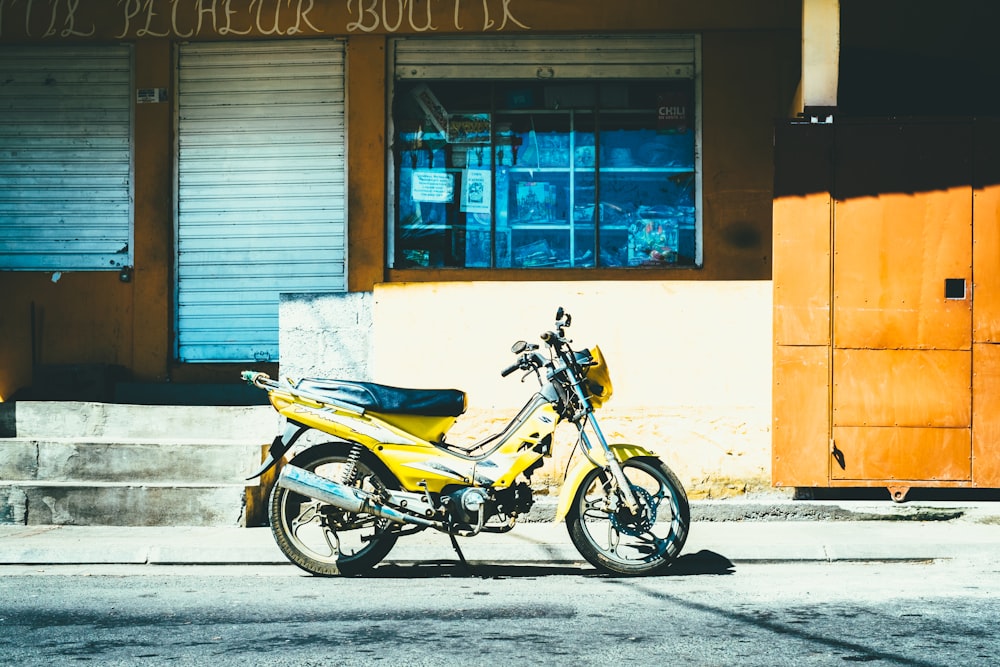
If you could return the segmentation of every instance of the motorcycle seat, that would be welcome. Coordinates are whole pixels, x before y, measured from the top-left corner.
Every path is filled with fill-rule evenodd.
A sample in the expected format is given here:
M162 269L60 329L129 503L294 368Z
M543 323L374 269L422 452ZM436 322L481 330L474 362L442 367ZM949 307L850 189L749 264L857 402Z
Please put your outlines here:
M316 378L305 378L296 383L296 388L343 403L354 405L369 411L386 414L403 414L445 417L456 417L464 413L466 406L466 392L454 389L417 389L401 388L369 382Z

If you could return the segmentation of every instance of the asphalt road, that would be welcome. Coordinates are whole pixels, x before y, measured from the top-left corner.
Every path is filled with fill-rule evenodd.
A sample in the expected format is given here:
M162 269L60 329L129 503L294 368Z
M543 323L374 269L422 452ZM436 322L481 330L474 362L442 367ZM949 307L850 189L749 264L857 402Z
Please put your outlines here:
M1000 613L1000 566L985 558L935 562L732 564L720 557L717 563L703 560L663 577L630 579L607 577L577 566L483 566L471 577L452 563L380 567L371 577L322 579L305 576L293 566L7 566L0 569L0 652L8 665L296 665L303 667L326 665L668 665L990 665L1000 653L1000 636L995 621Z

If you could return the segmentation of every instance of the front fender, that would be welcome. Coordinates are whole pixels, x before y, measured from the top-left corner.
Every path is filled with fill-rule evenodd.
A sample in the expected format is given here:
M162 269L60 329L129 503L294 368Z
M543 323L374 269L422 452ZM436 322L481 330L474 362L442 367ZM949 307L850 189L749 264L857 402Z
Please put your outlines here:
M596 467L589 459L584 458L568 474L560 492L555 517L556 522L564 520L586 474ZM643 456L655 456L652 452L638 445L624 444L616 444L609 446L615 457L620 463L632 458ZM603 452L596 449L591 454L599 463L603 458Z

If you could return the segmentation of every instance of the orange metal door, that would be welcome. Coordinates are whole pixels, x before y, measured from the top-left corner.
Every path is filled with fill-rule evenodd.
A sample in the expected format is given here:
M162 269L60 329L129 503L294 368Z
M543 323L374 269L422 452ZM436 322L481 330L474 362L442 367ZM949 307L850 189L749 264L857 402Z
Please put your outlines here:
M975 300L973 315L973 487L1000 488L1000 375L1000 289L1000 222L1000 159L1000 118L978 118L975 123L975 135L973 145L975 175L973 213L974 236L973 263Z
M837 128L834 211L832 409L831 483L884 483L888 485L914 481L967 481L971 480L972 276L972 180L968 149L971 129L965 124L847 125Z

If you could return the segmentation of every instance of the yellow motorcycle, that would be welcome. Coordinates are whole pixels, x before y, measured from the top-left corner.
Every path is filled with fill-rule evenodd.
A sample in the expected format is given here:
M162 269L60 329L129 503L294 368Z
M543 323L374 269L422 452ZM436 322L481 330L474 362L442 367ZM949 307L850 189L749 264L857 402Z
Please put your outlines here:
M315 575L359 574L372 568L386 557L398 538L431 528L448 534L461 562L465 562L455 537L509 531L534 503L529 479L552 454L554 429L562 421L572 422L578 433L575 446L583 456L564 477L556 508L556 522L565 519L571 541L585 559L599 570L622 575L646 575L662 571L679 555L687 536L691 516L685 491L673 472L656 455L637 445L608 443L594 414L613 394L608 369L599 347L574 351L565 335L572 316L558 308L554 330L541 334L542 346L518 340L511 349L517 360L500 374L505 377L519 370L537 377L540 388L501 432L467 446L448 442L446 434L466 408L466 394L456 389L406 389L368 382L308 378L295 382L275 381L262 372L243 371L244 380L268 392L270 402L286 421L254 479L277 464L305 432L315 429L334 438L329 442L307 447L282 466L270 498L269 517L276 544L294 564Z

